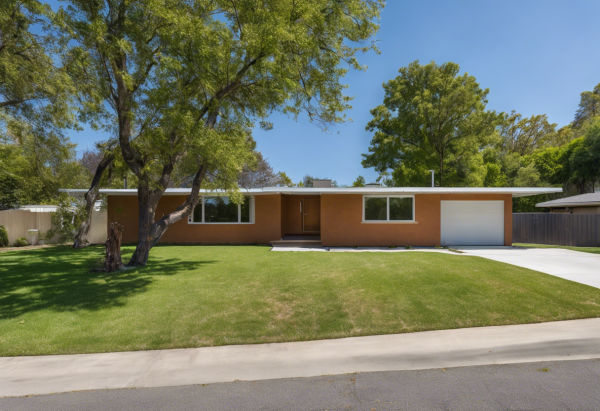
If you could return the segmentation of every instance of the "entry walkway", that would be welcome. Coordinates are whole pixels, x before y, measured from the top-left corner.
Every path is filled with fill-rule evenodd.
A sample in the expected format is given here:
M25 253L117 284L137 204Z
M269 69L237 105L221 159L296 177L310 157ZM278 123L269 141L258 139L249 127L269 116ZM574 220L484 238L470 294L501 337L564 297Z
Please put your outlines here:
M361 372L428 369L480 365L600 358L600 319L579 320L533 324L448 330L403 334L301 342L213 347L188 349L73 355L0 358L0 396L19 396L85 390L170 386L227 382L239 380L260 380Z

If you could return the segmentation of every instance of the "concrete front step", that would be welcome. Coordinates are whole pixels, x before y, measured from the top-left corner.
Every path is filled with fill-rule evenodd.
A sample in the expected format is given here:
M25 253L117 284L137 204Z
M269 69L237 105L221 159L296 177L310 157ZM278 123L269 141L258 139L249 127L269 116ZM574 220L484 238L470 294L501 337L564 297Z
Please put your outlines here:
M272 241L271 243L272 247L321 247L321 240L280 240L278 241Z

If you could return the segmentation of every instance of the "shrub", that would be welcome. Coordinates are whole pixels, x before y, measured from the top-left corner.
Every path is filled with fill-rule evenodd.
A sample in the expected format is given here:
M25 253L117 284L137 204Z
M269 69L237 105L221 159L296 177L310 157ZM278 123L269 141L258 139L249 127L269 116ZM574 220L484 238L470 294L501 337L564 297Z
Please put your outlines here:
M85 203L83 199L72 197L66 194L61 194L59 200L59 206L56 212L52 216L52 229L45 233L46 239L51 240L60 244L73 242L75 236L78 228L86 215Z
M29 245L26 239L21 237L16 240L14 244L15 247L20 247L27 246Z
M0 247L7 247L9 244L8 233L5 227L1 225L0 226Z

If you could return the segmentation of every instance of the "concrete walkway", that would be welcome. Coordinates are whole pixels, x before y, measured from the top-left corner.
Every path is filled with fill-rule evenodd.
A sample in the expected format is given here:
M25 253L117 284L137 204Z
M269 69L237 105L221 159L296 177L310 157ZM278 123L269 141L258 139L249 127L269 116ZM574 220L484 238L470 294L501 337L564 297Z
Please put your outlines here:
M0 396L21 396L83 390L170 386L226 382L240 380L260 380L377 371L410 370L496 364L600 358L600 319L580 320L535 324L434 331L405 334L358 337L342 339L272 344L246 345L185 349L78 355L0 358Z
M460 247L455 248L466 253L462 255L473 255L534 270L594 287L600 288L600 254L589 253L557 248L543 248L539 249L533 248L509 247Z

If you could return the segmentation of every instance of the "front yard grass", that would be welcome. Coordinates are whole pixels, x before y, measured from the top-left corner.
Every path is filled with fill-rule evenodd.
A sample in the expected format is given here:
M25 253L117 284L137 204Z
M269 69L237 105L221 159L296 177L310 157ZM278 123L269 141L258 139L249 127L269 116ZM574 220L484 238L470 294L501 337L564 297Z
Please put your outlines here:
M249 343L293 341L456 328L600 317L600 290L533 271L477 257L419 252L391 253L270 252L268 246L159 246L152 250L148 267L110 274L88 271L102 256L103 248L97 246L82 250L60 247L1 253L0 258L0 356L82 353L177 348ZM124 254L129 255L134 247L127 246Z
M552 248L567 249L575 251L590 253L596 254L600 254L600 247L586 247L564 246L538 244L518 243L514 243L513 246L529 248Z

